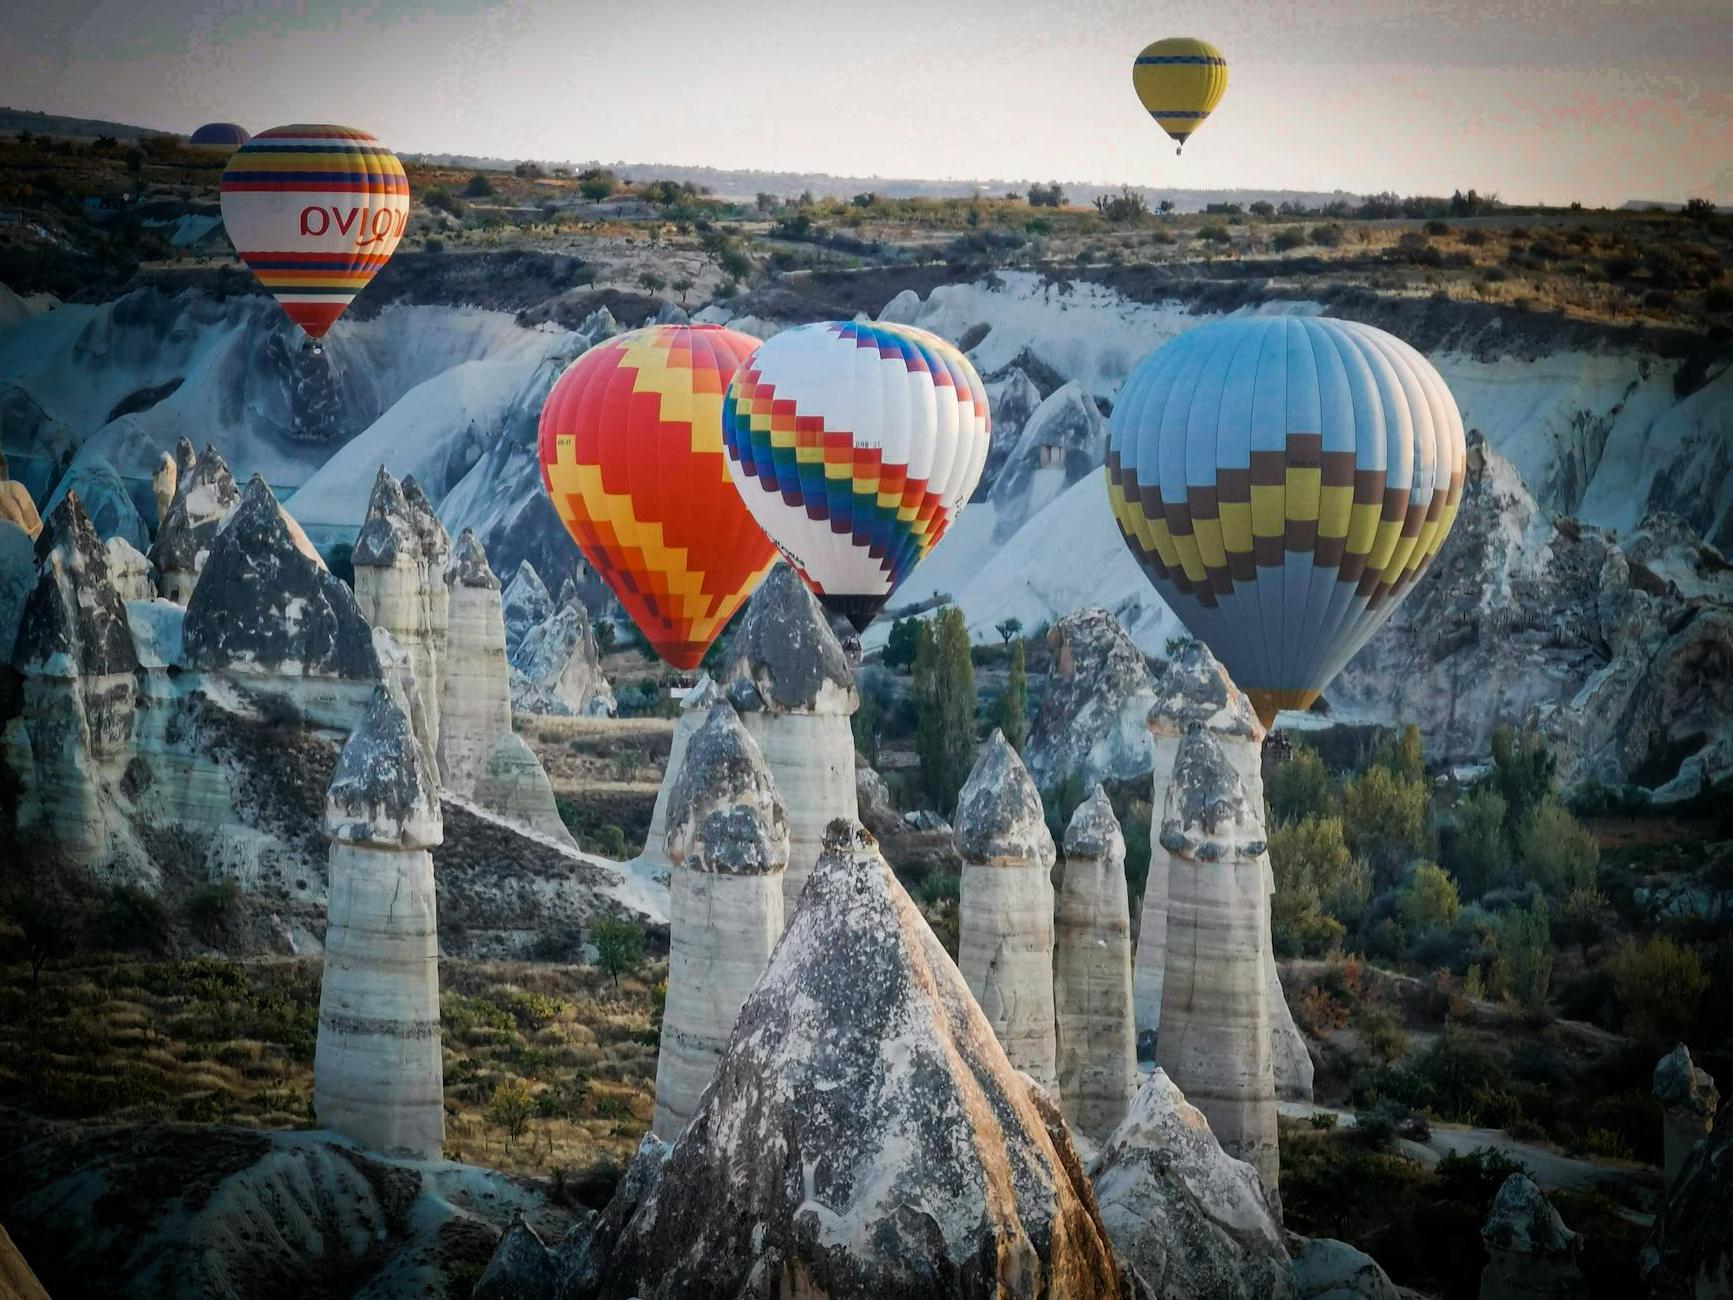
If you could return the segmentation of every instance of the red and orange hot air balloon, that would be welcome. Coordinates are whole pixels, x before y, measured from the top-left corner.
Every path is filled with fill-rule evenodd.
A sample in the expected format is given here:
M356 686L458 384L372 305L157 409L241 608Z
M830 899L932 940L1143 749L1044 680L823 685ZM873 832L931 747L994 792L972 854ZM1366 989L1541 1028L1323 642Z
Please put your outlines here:
M724 391L738 366L759 346L759 339L718 326L660 325L632 331L596 345L573 362L554 385L541 411L538 444L544 486L566 528L654 649L673 667L692 669L775 561L776 549L749 513L732 481L722 441L721 416Z

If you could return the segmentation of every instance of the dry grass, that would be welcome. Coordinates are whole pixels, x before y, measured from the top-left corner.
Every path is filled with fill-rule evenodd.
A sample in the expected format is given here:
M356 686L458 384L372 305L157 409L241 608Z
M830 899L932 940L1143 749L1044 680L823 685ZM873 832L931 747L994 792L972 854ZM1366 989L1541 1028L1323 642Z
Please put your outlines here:
M116 959L45 972L34 994L24 967L0 969L0 1103L39 1117L93 1124L173 1119L269 1128L313 1128L312 1081L319 971L317 960L241 962L210 960L144 962ZM613 987L594 967L446 961L441 968L448 1156L527 1174L625 1163L651 1116L657 1048L660 967ZM517 1125L491 1104L502 1089L527 1095L530 1113Z

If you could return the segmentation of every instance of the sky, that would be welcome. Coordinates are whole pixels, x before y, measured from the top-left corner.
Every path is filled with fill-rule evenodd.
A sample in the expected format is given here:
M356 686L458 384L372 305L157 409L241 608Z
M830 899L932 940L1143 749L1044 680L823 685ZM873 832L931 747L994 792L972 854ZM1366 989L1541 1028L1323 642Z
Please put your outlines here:
M1038 178L1192 188L1277 188L1443 194L1472 187L1513 201L1615 205L1629 199L1733 201L1733 26L1725 0L1232 0L1125 3L1120 0L875 0L865 5L826 0L546 0L259 4L225 0L62 0L20 7L0 31L0 95L9 105L187 132L206 120L234 120L250 128L321 120L367 128L396 150L576 161L595 159L932 179ZM1130 61L1143 44L1167 35L1203 36L1228 56L1231 81L1224 101L1178 157L1132 96Z

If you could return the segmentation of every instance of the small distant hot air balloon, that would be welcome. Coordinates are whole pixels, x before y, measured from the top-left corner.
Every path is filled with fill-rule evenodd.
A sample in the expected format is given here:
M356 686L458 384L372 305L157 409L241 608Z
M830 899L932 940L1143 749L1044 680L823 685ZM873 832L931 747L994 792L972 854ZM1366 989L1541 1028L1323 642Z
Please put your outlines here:
M396 156L366 132L334 125L293 125L273 128L253 137L232 155L221 181L221 206L227 232L238 253L289 316L312 339L317 341L392 255L404 231L411 203L406 175Z
M1164 600L1220 659L1268 726L1278 709L1305 709L1380 626L1438 552L1458 510L1467 460L1458 406L1437 370L1408 344L1367 324L1324 318L1233 318L1189 331L1150 355L1127 378L1112 412L1106 469L1107 495L1124 540Z
M985 465L991 431L988 402L979 377L961 350L933 334L907 325L823 321L783 331L757 349L732 379L722 411L724 439L740 494L753 515L826 606L863 631L898 585L938 541L969 498Z
M203 124L188 137L187 145L203 148L231 150L247 143L250 138L249 132L237 124L225 122Z
M537 441L544 485L562 522L651 645L673 667L697 668L705 652L775 561L775 548L749 514L731 480L720 429L723 394L731 376L760 341L720 326L661 325L635 330L598 344L574 361L556 382L542 408Z
M1228 84L1227 64L1219 49L1207 42L1187 36L1159 40L1145 47L1134 60L1133 85L1139 100L1152 118L1177 143L1176 154L1222 99Z

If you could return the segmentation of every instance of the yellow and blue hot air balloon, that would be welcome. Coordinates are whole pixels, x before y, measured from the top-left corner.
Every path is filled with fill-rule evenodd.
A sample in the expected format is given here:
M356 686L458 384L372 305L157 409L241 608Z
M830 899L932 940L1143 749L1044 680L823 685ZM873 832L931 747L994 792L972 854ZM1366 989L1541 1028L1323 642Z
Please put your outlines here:
M1220 50L1206 41L1188 37L1162 39L1145 47L1134 60L1133 86L1143 106L1162 129L1177 142L1176 154L1222 99L1228 84L1227 63Z
M1437 554L1457 513L1467 462L1459 409L1438 371L1406 342L1364 323L1322 318L1234 317L1190 331L1146 357L1125 382L1111 416L1106 471L1108 500L1126 544L1164 600L1225 665L1268 726L1278 709L1305 709L1383 622Z

